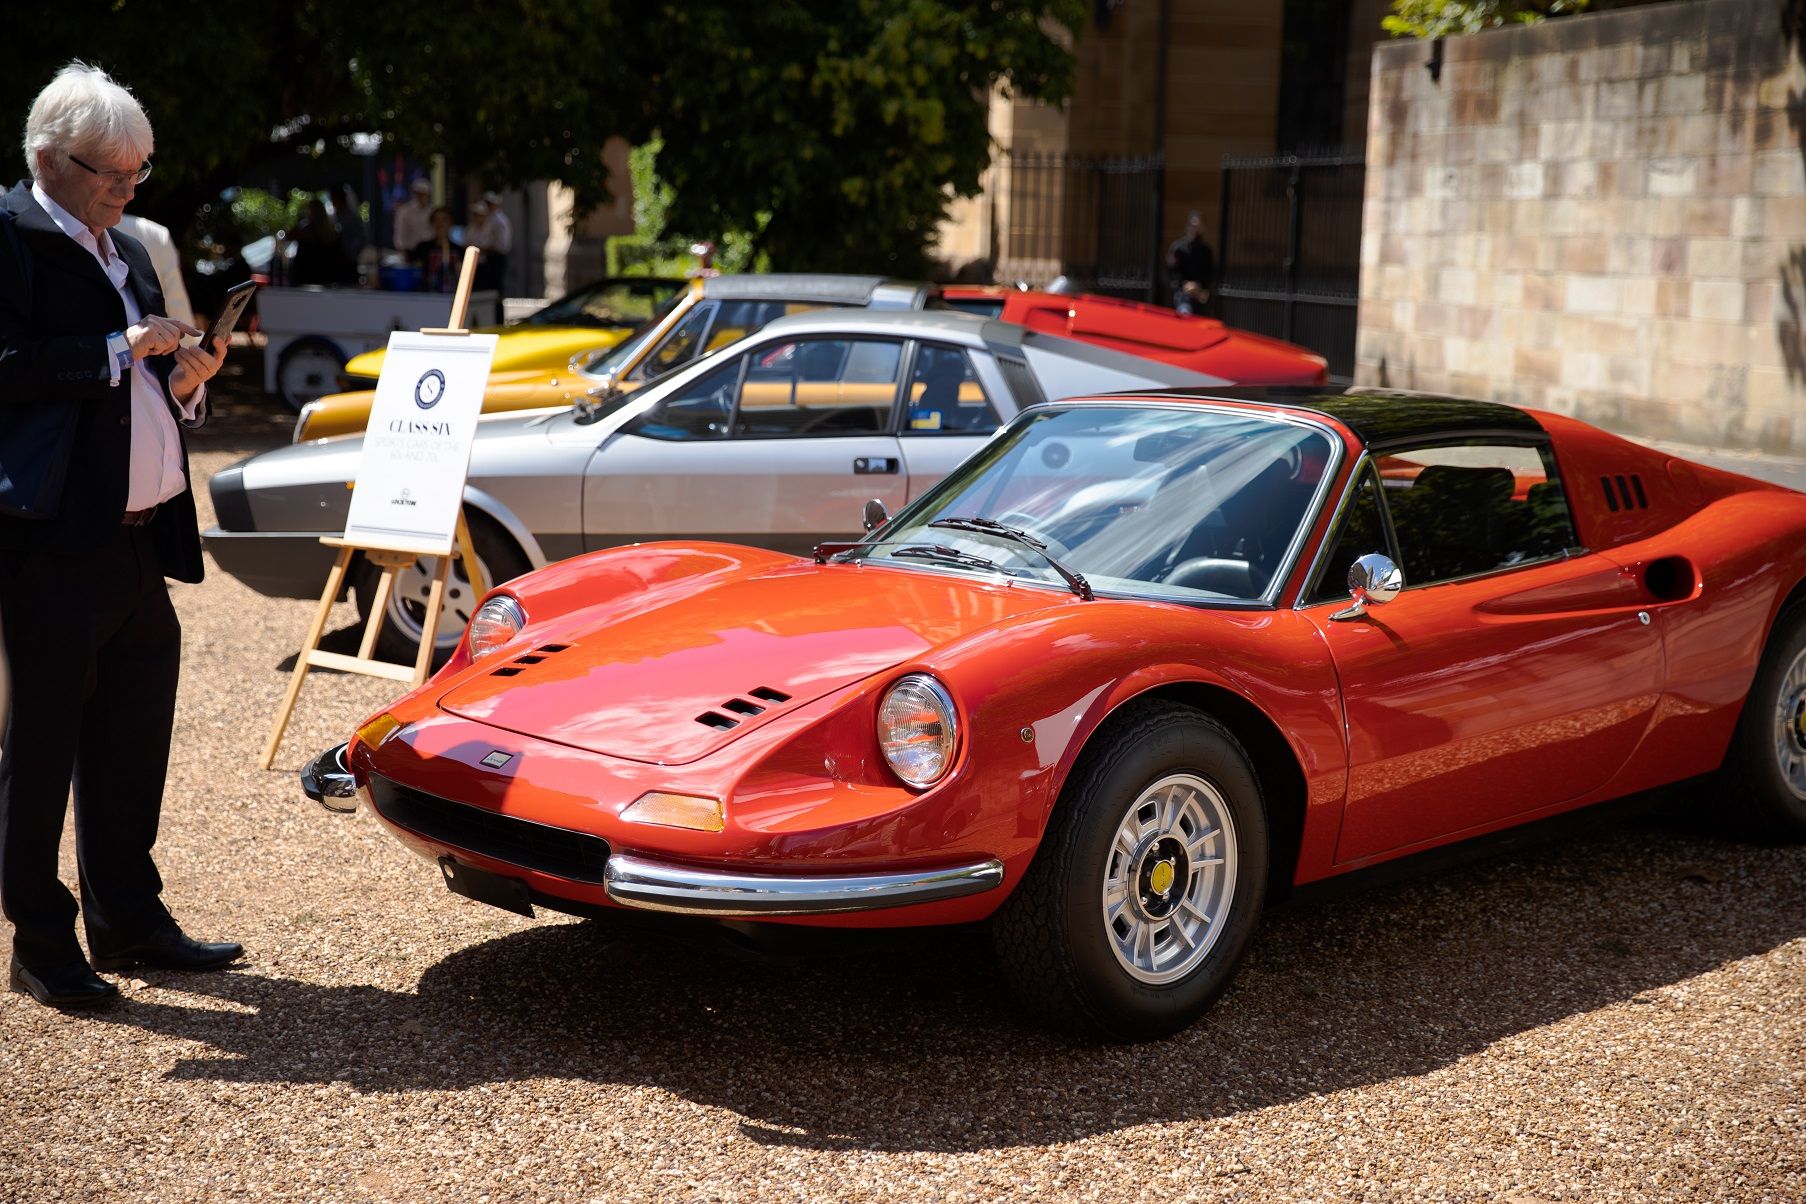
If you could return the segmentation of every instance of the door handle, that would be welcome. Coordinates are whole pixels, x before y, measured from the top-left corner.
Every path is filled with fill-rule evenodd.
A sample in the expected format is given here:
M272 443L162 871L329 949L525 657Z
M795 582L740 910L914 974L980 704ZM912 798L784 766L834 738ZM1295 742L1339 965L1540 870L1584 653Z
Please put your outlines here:
M897 474L900 469L900 460L894 457L856 457L853 462L853 470L856 475L885 474Z

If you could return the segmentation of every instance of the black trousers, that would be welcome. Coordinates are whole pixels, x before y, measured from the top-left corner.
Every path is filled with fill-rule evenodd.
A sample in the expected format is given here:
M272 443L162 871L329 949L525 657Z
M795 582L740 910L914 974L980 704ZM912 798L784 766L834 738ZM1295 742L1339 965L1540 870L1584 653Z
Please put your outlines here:
M152 860L171 739L180 656L180 629L147 527L122 527L103 549L80 552L0 550L0 621L11 678L11 706L0 756L0 904L15 927L14 954L29 968L46 969L82 960L75 934L76 900L58 878L57 863L66 806L73 785L80 908L90 948L117 948L140 940L171 917L159 899L163 883Z

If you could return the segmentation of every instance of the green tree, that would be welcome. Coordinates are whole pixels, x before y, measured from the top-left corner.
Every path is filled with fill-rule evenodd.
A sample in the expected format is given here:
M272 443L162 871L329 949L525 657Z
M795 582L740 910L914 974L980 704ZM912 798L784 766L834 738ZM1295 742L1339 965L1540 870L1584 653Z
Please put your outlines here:
M66 0L33 11L31 33L0 48L0 124L17 134L30 99L62 62L78 57L111 70L143 100L157 130L157 171L141 192L140 210L180 229L200 204L271 153L315 154L362 132L417 156L440 152L495 187L553 178L571 187L582 211L609 200L601 146L613 134L639 144L662 138L657 170L672 189L668 228L698 235L745 230L777 267L915 271L950 199L975 192L991 150L984 120L991 88L1058 102L1069 90L1073 59L1059 27L1076 32L1087 10L1082 0L698 0L672 7L635 0L494 0L480 7L453 3L427 8L336 0L294 0L282 5L201 6L139 0Z
M1471 33L1508 24L1529 24L1551 17L1581 12L1589 7L1590 0L1393 0L1393 14L1382 19L1382 27L1394 36L1433 38Z

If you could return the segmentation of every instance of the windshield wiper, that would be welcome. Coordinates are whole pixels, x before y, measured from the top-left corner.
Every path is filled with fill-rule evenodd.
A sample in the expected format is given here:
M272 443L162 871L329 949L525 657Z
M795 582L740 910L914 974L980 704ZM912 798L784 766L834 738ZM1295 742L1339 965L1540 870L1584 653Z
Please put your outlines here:
M931 560L996 572L1008 576L1016 575L1003 566L984 557L941 544L908 544L891 551L889 557Z
M976 517L951 517L929 522L929 527L960 530L992 535L1014 541L1039 553L1056 572L1082 600L1091 601L1095 596L1092 587L1083 575L1069 568L1051 553L1042 541L1019 529L988 519Z

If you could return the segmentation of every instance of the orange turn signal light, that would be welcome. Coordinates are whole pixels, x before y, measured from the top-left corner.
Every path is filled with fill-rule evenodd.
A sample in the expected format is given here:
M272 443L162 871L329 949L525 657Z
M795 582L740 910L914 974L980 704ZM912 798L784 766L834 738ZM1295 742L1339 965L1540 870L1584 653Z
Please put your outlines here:
M664 792L649 792L633 802L621 813L624 821L719 833L725 827L723 804L717 799Z
M390 713L383 712L370 720L357 729L356 734L358 741L374 750L380 747L399 732L404 725Z

